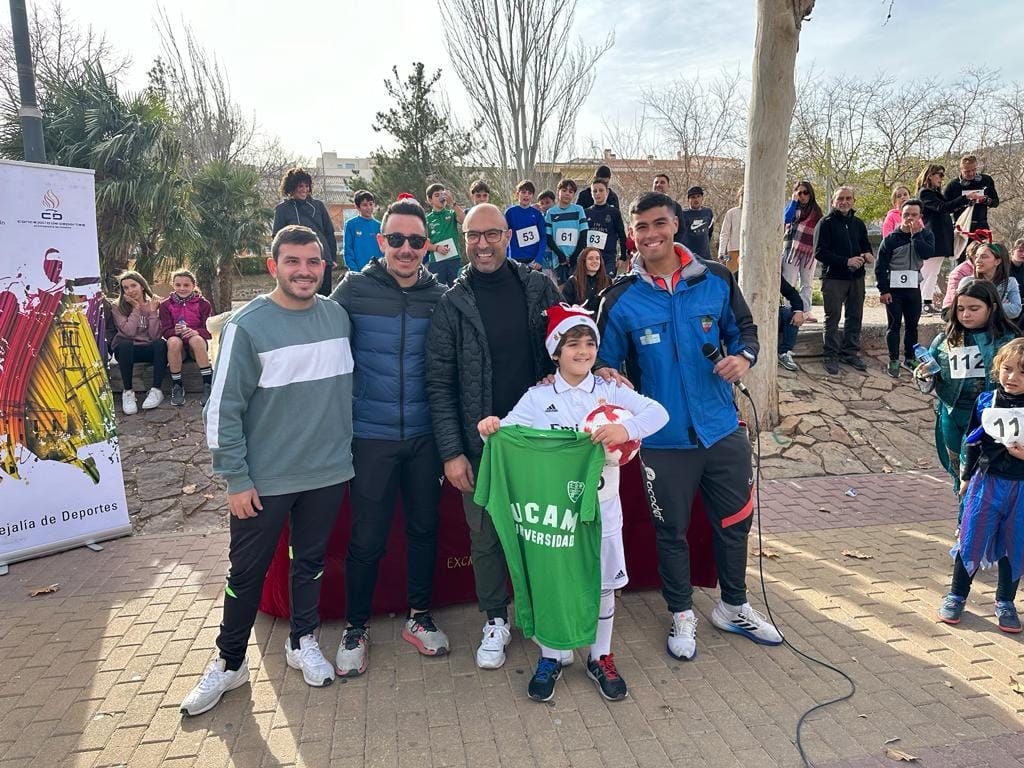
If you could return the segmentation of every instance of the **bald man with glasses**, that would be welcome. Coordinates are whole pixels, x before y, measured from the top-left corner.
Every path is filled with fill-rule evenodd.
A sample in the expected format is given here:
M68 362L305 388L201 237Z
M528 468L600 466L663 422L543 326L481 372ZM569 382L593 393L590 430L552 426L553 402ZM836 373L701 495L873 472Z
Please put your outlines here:
M509 600L505 559L495 528L485 510L472 500L483 444L476 427L485 416L507 414L527 389L554 369L544 346L546 323L543 311L562 300L556 288L544 274L506 258L510 233L503 213L492 204L482 204L472 207L462 224L469 263L437 304L427 338L427 391L434 432L446 479L463 493L463 503L471 538L471 551L479 609L487 615L482 640L476 655L477 666L496 670L505 662L505 647L510 639L507 608Z

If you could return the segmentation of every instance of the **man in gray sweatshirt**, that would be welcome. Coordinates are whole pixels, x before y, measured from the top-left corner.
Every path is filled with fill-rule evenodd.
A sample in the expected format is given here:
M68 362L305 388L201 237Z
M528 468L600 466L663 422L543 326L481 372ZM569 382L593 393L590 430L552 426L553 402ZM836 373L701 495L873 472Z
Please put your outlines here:
M326 266L316 234L308 227L292 225L281 229L274 238L268 268L278 284L270 294L257 297L232 315L223 329L211 396L204 409L207 441L212 454L214 471L227 481L230 515L229 570L221 628L216 642L220 653L181 704L182 713L196 716L216 706L223 694L249 681L246 650L264 584L283 526L291 514L291 633L286 642L286 663L302 671L306 684L319 687L332 683L335 669L324 657L315 638L325 551L343 496L345 483L354 475L351 455L353 359L350 348L350 320L341 305L317 295Z

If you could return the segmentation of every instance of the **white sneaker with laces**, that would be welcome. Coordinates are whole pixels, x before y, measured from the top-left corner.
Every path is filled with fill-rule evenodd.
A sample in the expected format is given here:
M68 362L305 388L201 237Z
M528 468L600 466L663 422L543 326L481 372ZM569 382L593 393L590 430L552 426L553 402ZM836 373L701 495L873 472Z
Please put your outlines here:
M224 693L239 687L243 685L249 681L249 671L247 665L247 658L243 660L242 664L238 670L230 671L226 669L226 661L222 658L217 658L209 664L196 686L187 694L180 706L181 713L190 716L195 716L211 710L220 700Z
M672 625L669 631L667 642L667 651L673 657L682 660L692 660L696 655L696 631L698 619L692 609L672 614Z
M733 606L719 601L711 613L711 621L716 627L725 631L742 635L759 644L768 645L779 645L784 641L780 633L766 617L751 607L749 603L745 603L741 606Z
M335 678L335 669L326 659L321 651L314 635L310 634L300 638L300 649L292 649L290 637L286 639L286 663L291 667L302 671L305 682L312 687L323 687L331 684Z
M143 410L155 409L164 399L163 391L155 387L150 389L141 406Z
M478 667L484 669L499 669L506 661L505 648L509 643L511 638L510 629L506 621L499 617L488 621L483 628L483 637L476 654L476 662Z
M130 390L125 390L122 394L122 410L125 415L133 415L137 413L138 407L135 392Z
M336 670L338 675L344 677L352 677L360 675L365 671L368 665L369 650L369 635L366 627L350 627L346 629L336 655Z

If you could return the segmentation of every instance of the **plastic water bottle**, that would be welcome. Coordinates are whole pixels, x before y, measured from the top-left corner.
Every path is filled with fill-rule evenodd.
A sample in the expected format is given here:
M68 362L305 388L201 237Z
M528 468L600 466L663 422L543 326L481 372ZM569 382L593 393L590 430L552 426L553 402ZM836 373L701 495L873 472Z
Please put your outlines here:
M926 375L935 375L941 370L940 366L928 349L918 343L914 348L914 354L916 359L923 367L922 372Z

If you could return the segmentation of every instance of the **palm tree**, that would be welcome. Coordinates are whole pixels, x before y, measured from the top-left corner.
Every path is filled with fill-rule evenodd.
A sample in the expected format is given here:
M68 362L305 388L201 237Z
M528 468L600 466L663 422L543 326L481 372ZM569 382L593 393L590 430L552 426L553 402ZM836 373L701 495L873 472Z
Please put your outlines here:
M230 311L236 256L246 251L259 255L264 251L273 213L260 203L260 177L256 170L247 166L214 160L201 169L192 180L192 202L198 214L197 228L200 236L200 247L192 252L189 261L196 274L200 288L218 311Z
M180 143L174 136L170 115L161 96L150 88L138 94L119 94L116 83L96 64L85 64L78 72L61 81L46 83L44 104L44 135L51 163L94 170L101 269L106 278L125 268L134 254L141 269L150 273L163 252L179 255L193 249L198 235L194 222L195 212L189 202L189 183L184 174ZM10 157L20 157L21 148L9 121L0 135L0 153Z

